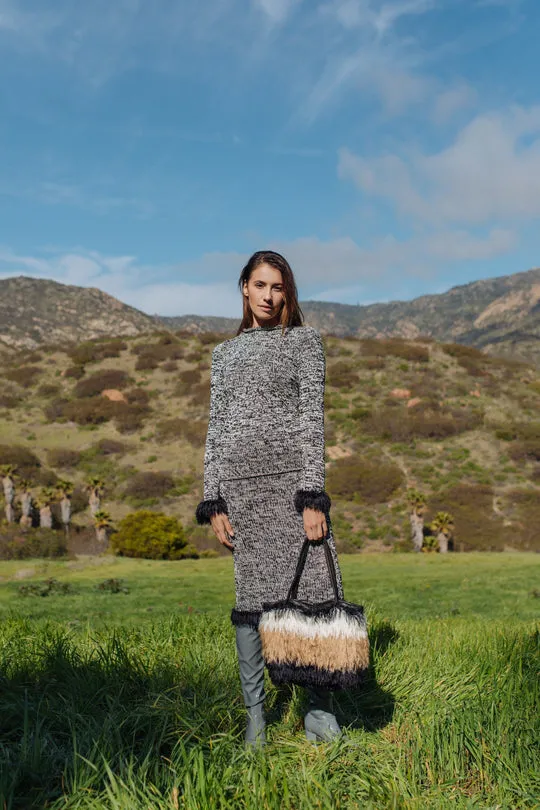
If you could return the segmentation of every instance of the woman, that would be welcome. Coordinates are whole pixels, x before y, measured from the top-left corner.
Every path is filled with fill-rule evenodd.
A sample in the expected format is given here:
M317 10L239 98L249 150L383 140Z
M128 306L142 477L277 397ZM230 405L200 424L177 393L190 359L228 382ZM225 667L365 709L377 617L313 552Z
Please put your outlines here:
M239 286L243 296L243 318L236 336L215 346L212 357L210 409L204 460L204 498L195 509L198 524L210 523L219 541L233 552L236 600L230 619L235 626L241 685L248 716L245 740L248 747L265 744L264 692L264 667L258 626L263 603L285 599L292 581L300 549L306 537L312 541L297 597L314 603L334 597L324 555L323 538L329 543L335 564L339 591L343 595L342 583L329 514L331 500L325 491L324 414L325 356L319 331L303 324L293 272L283 255L270 251L259 251L250 258L240 275ZM332 710L332 692L309 689L309 709L304 718L307 739L331 739L341 731Z

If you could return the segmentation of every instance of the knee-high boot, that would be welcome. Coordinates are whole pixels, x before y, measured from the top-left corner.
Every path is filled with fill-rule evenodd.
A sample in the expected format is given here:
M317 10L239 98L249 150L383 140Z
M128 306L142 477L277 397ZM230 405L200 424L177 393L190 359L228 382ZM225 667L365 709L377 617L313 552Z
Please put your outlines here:
M306 738L311 741L329 741L333 739L341 733L341 729L337 720L333 712L333 693L329 690L320 688L308 687L307 692L309 699L309 705L304 720Z
M245 744L247 748L265 745L265 727L264 704L265 697L264 680L264 664L261 639L257 628L247 625L236 625L236 640L241 684L244 701L247 711L247 724L245 736Z

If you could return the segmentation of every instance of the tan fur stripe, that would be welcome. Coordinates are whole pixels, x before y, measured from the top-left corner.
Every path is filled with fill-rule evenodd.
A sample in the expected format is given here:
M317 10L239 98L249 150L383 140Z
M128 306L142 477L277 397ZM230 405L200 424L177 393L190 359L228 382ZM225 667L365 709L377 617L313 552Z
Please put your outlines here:
M315 666L330 670L354 670L367 668L369 661L369 643L367 638L346 638L340 637L312 638L276 631L260 630L264 656L267 662L278 663L287 663L306 666Z

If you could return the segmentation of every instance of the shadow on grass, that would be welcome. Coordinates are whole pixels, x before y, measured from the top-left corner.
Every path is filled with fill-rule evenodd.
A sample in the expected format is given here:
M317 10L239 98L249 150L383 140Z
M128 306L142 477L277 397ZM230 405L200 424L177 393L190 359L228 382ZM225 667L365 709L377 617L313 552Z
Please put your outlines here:
M241 730L240 701L235 680L219 675L212 664L192 660L180 666L173 661L151 659L153 645L134 652L114 634L91 652L80 648L66 634L45 639L33 655L24 655L24 638L18 644L20 660L16 649L4 654L0 666L0 806L5 810L42 808L70 794L83 782L100 791L106 781L104 763L115 773L122 773L132 767L164 770L180 739L184 748L207 747L213 735L230 735L231 744Z
M381 622L370 629L370 664L363 683L355 689L335 692L335 712L340 725L353 729L358 728L374 731L387 725L392 719L395 701L392 694L380 687L376 678L376 663L384 656L391 645L395 643L399 634L389 622ZM266 716L270 723L278 723L286 714L294 694L293 687L288 684L276 688L277 695L273 706ZM304 695L303 711L307 710L307 702Z

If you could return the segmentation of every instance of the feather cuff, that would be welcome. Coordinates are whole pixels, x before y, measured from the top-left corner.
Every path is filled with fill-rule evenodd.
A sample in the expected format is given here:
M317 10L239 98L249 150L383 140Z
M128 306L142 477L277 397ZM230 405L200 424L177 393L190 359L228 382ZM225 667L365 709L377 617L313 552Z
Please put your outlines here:
M197 523L201 525L210 523L212 515L221 514L228 514L226 502L221 496L216 499L201 500L197 506L195 514Z
M301 514L305 508L311 508L316 509L324 513L328 513L331 506L331 499L325 490L304 490L300 489L296 491L294 499L294 505L297 512Z

